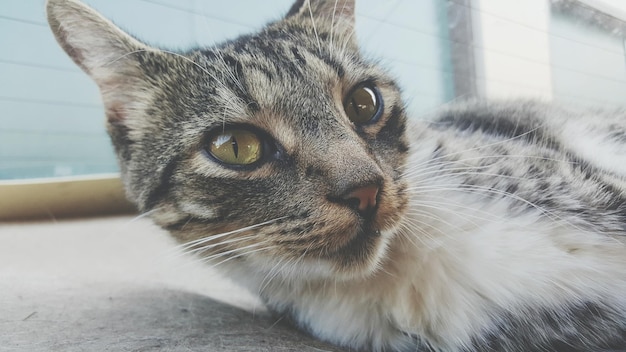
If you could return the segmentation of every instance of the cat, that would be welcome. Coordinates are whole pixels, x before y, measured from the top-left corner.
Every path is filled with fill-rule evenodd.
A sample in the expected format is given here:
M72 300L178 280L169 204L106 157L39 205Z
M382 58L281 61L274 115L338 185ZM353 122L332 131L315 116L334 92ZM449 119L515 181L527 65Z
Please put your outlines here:
M398 86L385 70L361 56L354 37L354 0L297 0L285 16L260 30L214 47L175 52L151 47L130 36L78 0L48 0L47 18L57 40L73 61L95 80L101 90L108 126L129 199L193 253L199 254L235 281L258 294L275 313L289 316L294 323L318 338L349 349L363 351L587 351L626 350L626 112L581 112L530 101L494 102L460 102L443 107L429 119L408 119Z

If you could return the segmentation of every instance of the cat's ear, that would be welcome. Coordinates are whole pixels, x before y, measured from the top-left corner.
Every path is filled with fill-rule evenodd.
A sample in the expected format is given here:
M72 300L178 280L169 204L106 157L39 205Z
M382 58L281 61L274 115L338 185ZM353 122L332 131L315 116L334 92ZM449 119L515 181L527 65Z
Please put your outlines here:
M124 118L119 112L123 110L124 98L122 92L126 94L135 87L130 87L141 82L142 74L141 67L134 54L143 51L154 50L127 34L94 10L78 1L74 0L48 0L46 8L48 21L57 41L74 62L86 72L99 86L103 96L109 120Z
M103 74L107 76L106 72L119 67L125 60L124 56L138 50L145 50L147 47L118 28L111 22L89 7L76 0L47 0L47 13L48 21L57 41L75 63L96 80Z
M313 21L322 20L332 24L333 28L342 31L346 34L350 34L354 30L355 18L355 0L296 0L287 14L286 19L293 16L305 19L312 19Z

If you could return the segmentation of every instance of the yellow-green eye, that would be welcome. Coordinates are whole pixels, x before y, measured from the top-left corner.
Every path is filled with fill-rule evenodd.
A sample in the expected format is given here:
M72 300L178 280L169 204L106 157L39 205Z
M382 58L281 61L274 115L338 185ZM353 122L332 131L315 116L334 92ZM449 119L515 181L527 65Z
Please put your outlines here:
M242 129L231 129L215 135L209 141L207 150L214 158L223 163L231 165L249 165L254 163L261 159L263 152L262 142L258 135L248 130Z
M374 86L367 84L359 85L349 93L344 102L344 109L349 119L356 124L365 124L375 122L379 116L382 109L382 101L377 89Z

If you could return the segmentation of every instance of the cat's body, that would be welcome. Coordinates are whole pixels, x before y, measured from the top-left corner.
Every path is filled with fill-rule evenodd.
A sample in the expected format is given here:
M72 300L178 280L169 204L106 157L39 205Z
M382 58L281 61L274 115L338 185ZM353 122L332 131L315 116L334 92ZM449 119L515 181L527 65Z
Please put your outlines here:
M393 341L391 350L415 350L417 344L426 350L527 351L593 351L601 346L618 350L626 349L625 340L626 267L624 255L626 224L624 164L603 164L599 157L591 159L581 155L605 155L610 150L626 156L621 134L611 116L594 115L580 116L538 103L517 102L494 104L463 104L445 109L434 123L417 122L413 129L407 172L411 193L409 209L377 273L360 280L286 283L280 280L264 285L269 304L282 311L297 312L297 320L316 334L347 345L357 345L365 341ZM580 143L580 138L597 138L596 150Z
M260 296L278 313L289 315L300 326L328 342L363 350L452 351L588 351L626 348L626 116L625 112L581 114L531 102L487 104L465 103L445 108L429 121L412 121L408 126L397 86L382 70L361 58L351 33L355 5L350 1L298 1L284 20L271 24L257 34L243 37L216 48L177 54L148 47L125 34L94 12L73 1L50 0L48 7L49 22L63 48L101 86L111 132L129 197L183 243Z

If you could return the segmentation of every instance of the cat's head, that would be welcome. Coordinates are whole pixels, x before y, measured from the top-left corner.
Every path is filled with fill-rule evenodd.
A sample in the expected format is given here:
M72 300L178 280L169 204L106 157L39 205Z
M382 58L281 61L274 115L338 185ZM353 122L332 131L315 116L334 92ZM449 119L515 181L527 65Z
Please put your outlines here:
M298 0L286 16L251 35L244 36L215 47L176 53L153 48L135 39L86 6L75 0L48 0L48 20L58 41L68 54L100 87L107 115L107 124L119 161L128 196L142 211L151 213L156 222L203 255L260 273L274 270L304 276L348 277L370 273L382 259L391 230L396 226L407 204L405 185L401 177L408 148L405 133L405 114L398 87L382 70L360 57L353 33L354 25L354 0Z

